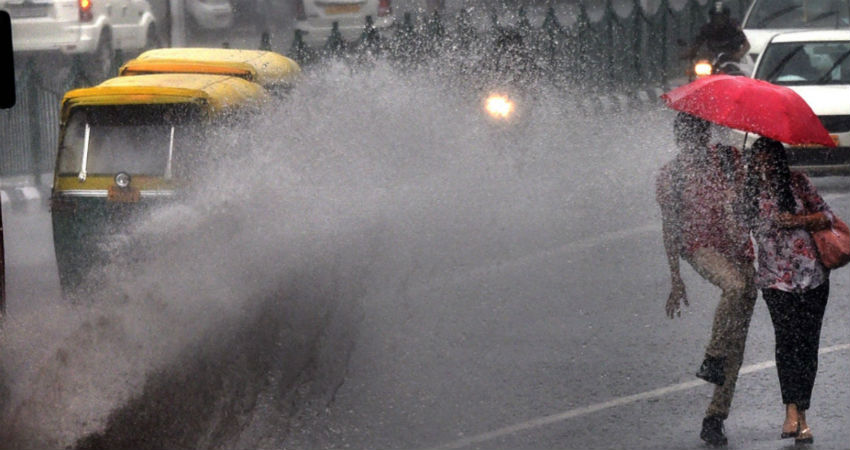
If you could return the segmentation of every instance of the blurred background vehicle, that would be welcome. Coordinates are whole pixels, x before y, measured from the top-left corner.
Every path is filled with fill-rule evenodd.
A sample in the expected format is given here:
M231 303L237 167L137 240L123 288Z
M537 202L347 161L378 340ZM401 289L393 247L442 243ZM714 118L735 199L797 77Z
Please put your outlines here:
M756 65L753 77L788 87L800 95L818 116L836 144L837 148L813 147L788 147L789 163L812 174L829 174L850 173L850 30L819 30L815 31L781 33L770 40Z
M138 53L145 49L158 46L157 24L147 0L49 0L38 2L26 0L0 0L0 8L7 10L11 17L15 52L30 53L54 52L82 57L87 76L93 80L105 79L114 69L115 54L119 51L125 54Z
M186 9L193 25L202 29L224 29L229 28L233 25L234 19L234 13L233 8L229 0L186 0Z
M374 28L379 29L390 27L394 22L391 0L294 0L295 14L295 29L300 30L305 43L312 47L319 47L327 42L333 28L333 24L337 23L342 39L346 41L353 41L361 36L367 16L372 17Z
M786 31L812 29L831 29L850 28L850 5L847 1L831 0L753 0L742 24L743 29L751 45L749 52L750 61L754 62L765 48L771 37L780 32Z

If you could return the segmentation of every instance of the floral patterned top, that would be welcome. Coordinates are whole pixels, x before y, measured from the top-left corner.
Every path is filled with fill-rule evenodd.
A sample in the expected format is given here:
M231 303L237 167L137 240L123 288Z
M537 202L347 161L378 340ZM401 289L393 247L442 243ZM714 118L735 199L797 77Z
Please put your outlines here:
M743 170L738 149L716 145L709 148L703 153L681 153L672 161L662 167L656 181L656 197L664 215L675 218L682 245L680 255L691 255L699 248L713 248L735 261L754 261L754 253L748 230L743 219L734 212L734 203L740 200L735 193L743 189ZM731 167L726 169L722 166L725 159ZM677 190L675 175L680 177Z
M759 201L759 220L752 231L758 248L758 269L756 279L757 286L762 289L776 289L787 292L801 292L818 287L828 279L829 271L820 263L816 246L810 232L802 228L779 228L775 220L778 213L777 199L763 192ZM807 176L799 172L792 172L791 181L792 192L796 203L795 214L812 214L818 212L824 212L831 222L834 217L830 208L818 193Z

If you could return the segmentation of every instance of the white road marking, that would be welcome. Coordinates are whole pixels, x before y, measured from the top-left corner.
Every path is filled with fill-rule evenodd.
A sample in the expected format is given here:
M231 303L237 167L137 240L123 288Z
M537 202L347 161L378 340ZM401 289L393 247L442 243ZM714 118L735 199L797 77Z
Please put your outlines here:
M850 193L828 193L821 196L827 201L838 200L850 196Z
M452 449L461 449L471 445L560 422L600 411L695 388L707 383L699 379L619 398L537 418L473 436L466 437L428 450ZM591 248L632 236L656 230L660 233L660 223L648 223L640 226L607 233L567 244L559 247L528 255L506 262L502 262L474 269L468 273L463 274L463 279L474 273L481 273L498 268L521 265L539 259L562 253ZM742 367L739 374L744 375L775 367L775 361L764 362ZM835 352L850 350L850 344L842 344L821 349L819 354L823 355ZM829 193L822 196L827 201L834 201L850 196L850 193Z
M656 231L660 237L661 227L660 223L650 223L635 227L606 233L574 241L558 247L542 250L508 260L502 260L474 267L466 270L453 272L447 275L430 278L411 290L420 289L428 289L436 285L441 286L458 284L467 282L470 277L484 275L494 271L520 267L544 259L571 252L590 249L630 237Z
M464 282L471 276L479 276L497 270L518 267L561 254L590 249L599 246L603 246L627 238L646 233L657 231L658 235L661 235L661 223L653 221L645 224L616 231L608 232L574 241L561 246L532 253L509 260L504 260L472 268L467 270L433 278L424 283L427 286L453 284ZM847 197L850 197L850 193L828 193L822 197L829 202Z
M695 388L707 383L701 380L694 380L640 393L614 399L569 410L559 413L544 416L476 435L467 437L435 447L428 450L455 449L461 449L471 445L481 443L513 434L526 431L594 413L606 409L623 406L644 400L661 397L670 394ZM752 373L775 367L775 361L765 361L765 362L749 365L742 368L739 373L743 375ZM820 355L843 351L850 350L850 344L842 344L823 348L819 351Z

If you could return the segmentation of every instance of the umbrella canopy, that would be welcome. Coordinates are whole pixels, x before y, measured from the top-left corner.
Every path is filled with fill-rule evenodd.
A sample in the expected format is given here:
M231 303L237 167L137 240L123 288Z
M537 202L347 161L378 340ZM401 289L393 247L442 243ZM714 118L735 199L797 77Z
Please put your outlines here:
M669 107L675 110L688 113L719 125L753 133L792 145L816 144L828 147L835 147L835 143L811 108L799 95L789 88L742 76L712 75L695 81L667 92L661 97Z

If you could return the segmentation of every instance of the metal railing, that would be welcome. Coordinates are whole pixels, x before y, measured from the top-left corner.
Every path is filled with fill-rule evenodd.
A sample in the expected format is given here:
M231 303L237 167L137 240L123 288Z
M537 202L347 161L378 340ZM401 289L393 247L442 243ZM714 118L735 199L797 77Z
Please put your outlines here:
M60 68L50 67L51 73L43 73L33 59L24 58L16 60L16 104L13 108L0 111L0 176L33 176L35 185L40 183L42 174L52 172L58 144L61 99L66 91L78 87L88 86L92 84L86 76L78 59L74 60L70 67Z
M475 49L486 52L500 31L511 27L523 34L525 45L553 80L568 79L590 87L619 87L628 88L649 83L666 85L670 77L683 73L688 62L679 59L681 41L690 42L707 19L708 1L684 0L677 2L678 9L671 6L671 0L660 0L654 10L646 11L641 0L632 0L627 11L618 11L613 0L598 2L581 2L574 6L571 16L562 21L554 6L548 8L539 25L533 25L522 5L510 13L513 24L509 26L493 11L488 28L475 28L467 11L462 11L450 19L444 19L439 13L414 19L409 13L390 30L377 31L367 17L361 39L346 43L335 29L321 49L311 49L305 45L297 30L287 54L306 66L333 57L357 57L364 52L392 59L404 59L443 56L448 52ZM737 17L742 17L751 0L726 1ZM617 2L621 9L626 2Z

